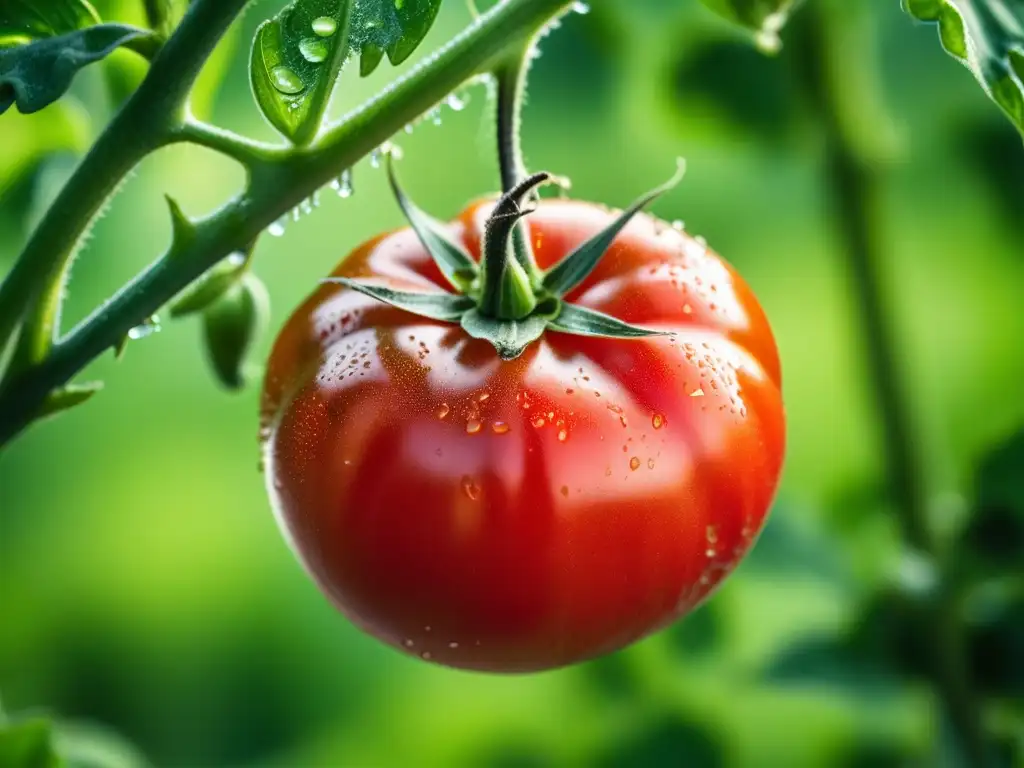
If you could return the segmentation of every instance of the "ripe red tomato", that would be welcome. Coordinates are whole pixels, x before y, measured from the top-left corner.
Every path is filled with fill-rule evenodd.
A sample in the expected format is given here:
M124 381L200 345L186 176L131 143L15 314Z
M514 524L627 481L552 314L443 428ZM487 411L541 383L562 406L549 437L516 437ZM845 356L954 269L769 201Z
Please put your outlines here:
M641 326L676 331L676 335L616 341L547 332L517 359L503 362L488 342L470 338L460 327L418 317L337 285L322 285L294 314L277 339L265 384L263 434L268 487L279 520L299 557L328 597L359 627L401 651L445 665L502 673L554 668L619 649L685 615L711 592L745 555L763 524L778 481L785 447L779 357L765 314L743 280L702 242L644 215L628 224L594 272L566 299ZM341 262L335 276L384 277L397 289L449 288L411 229L371 240ZM588 202L546 201L528 218L539 267L547 268L610 222L612 213ZM483 223L493 203L470 206L453 226L453 233L478 259Z

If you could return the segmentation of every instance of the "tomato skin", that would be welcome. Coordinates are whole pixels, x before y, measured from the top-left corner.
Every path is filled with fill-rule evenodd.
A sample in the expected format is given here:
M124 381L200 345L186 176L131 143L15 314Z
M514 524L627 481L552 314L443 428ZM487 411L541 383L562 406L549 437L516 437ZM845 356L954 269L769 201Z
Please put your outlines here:
M459 327L416 317L336 285L322 285L292 316L277 339L264 385L263 432L267 484L278 519L300 559L328 597L359 627L405 653L453 667L500 672L523 672L553 668L619 649L681 617L704 599L737 564L759 533L777 486L784 452L784 421L778 353L763 310L742 278L700 242L642 215L625 228L594 273L566 298L638 325L676 331L676 336L614 341L548 332L515 360L502 362L488 342L470 339ZM388 278L394 287L447 289L441 275L412 232L405 229L364 244L340 264L335 276ZM545 201L528 219L539 265L545 269L609 223L613 214L589 202ZM493 203L470 205L451 229L478 259L483 223Z

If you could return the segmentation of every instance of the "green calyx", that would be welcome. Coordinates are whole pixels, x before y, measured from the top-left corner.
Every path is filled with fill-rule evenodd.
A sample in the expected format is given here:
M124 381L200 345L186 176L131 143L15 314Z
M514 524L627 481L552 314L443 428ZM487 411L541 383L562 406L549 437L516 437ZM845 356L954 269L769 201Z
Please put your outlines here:
M566 302L563 297L589 277L622 229L649 203L678 184L685 169L681 159L672 179L637 200L606 227L544 273L536 266L525 219L534 209L523 206L539 186L552 181L550 174L537 172L501 196L486 223L480 262L475 261L462 244L452 238L446 225L421 210L400 190L390 154L387 161L388 177L397 200L410 225L454 291L401 291L380 280L329 278L323 282L337 283L403 310L438 321L459 323L470 336L490 342L503 360L518 358L529 345L547 331L627 340L670 333L634 326L611 316Z

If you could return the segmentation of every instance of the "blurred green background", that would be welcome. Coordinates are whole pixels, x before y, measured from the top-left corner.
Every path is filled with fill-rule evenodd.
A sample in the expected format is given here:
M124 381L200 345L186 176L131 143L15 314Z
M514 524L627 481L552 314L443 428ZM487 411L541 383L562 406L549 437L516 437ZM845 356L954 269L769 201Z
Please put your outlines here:
M775 656L807 634L843 626L858 598L890 575L898 549L892 515L884 508L878 432L847 275L826 204L820 134L797 94L786 55L768 60L694 2L594 0L591 14L573 16L544 42L533 72L523 134L529 165L572 177L577 196L621 206L668 175L678 154L690 161L686 182L653 206L660 217L683 220L744 273L769 313L781 347L790 430L786 470L773 518L752 557L710 602L676 627L609 659L542 675L501 678L449 671L401 656L359 633L330 607L299 567L276 529L257 469L256 387L237 397L218 391L204 361L197 320L183 321L130 345L120 363L108 355L88 371L108 385L90 404L31 430L0 459L0 695L7 710L40 708L115 728L159 766L469 766L626 765L749 766L887 765L882 758L924 749L937 739L932 695L919 686L775 685L763 679ZM941 52L934 28L913 25L892 1L870 4L899 150L888 174L885 272L900 352L938 506L954 515L984 449L1024 422L1021 288L1024 284L1024 157L1018 136L965 70ZM75 322L161 251L169 236L165 191L193 215L210 211L241 185L233 164L205 150L176 146L145 161L97 224L74 272L65 321ZM49 190L140 72L128 53L80 75L70 96L41 115L0 117L0 271L9 267ZM403 223L381 173L364 161L354 169L355 195L344 201L325 189L320 209L260 244L256 267L272 293L275 328L338 260L368 236ZM403 180L412 196L436 215L449 216L497 184L485 89L473 86L467 108L401 136ZM204 93L201 105L218 123L256 137L273 138L248 95L245 49L254 27L281 3L265 2L250 10L213 65L228 68L220 91ZM365 81L346 71L332 110L338 116L384 85L395 71L384 67ZM464 3L448 0L420 55L448 39L470 18Z

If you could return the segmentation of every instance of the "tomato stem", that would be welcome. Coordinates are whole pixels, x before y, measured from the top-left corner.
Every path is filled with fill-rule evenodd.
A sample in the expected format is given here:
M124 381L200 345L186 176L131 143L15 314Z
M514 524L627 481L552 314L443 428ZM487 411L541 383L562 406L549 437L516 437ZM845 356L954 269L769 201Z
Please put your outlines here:
M538 303L532 278L515 256L515 233L521 230L520 221L530 213L530 209L523 209L522 204L538 186L550 180L550 174L538 173L518 183L498 201L486 224L482 251L483 279L479 303L480 310L485 316L505 320L519 320L530 314Z
M514 189L526 176L527 172L522 152L520 133L522 120L521 116L525 93L529 63L534 44L532 39L523 48L515 49L495 67L494 74L496 81L496 117L498 154L502 191L506 193ZM540 276L528 231L528 223L522 222L512 230L512 244L515 257L534 286L539 285Z

